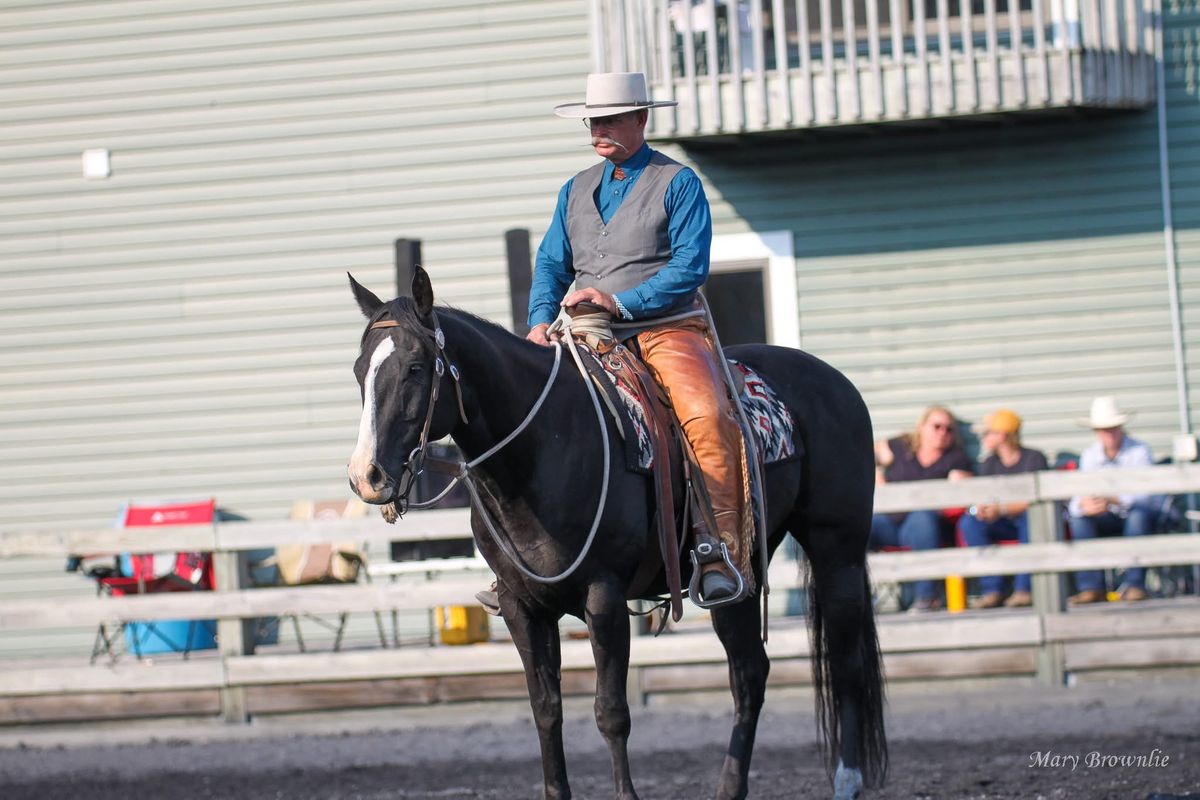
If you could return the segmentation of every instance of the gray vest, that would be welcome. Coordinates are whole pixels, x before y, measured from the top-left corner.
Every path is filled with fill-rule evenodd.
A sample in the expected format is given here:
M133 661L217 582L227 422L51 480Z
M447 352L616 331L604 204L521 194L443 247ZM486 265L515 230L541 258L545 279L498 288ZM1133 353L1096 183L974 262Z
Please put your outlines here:
M668 185L684 166L654 150L649 162L607 225L603 223L594 198L603 176L605 161L578 174L573 180L567 204L567 233L571 248L577 288L596 288L606 293L614 294L640 285L666 265L671 256L665 198Z

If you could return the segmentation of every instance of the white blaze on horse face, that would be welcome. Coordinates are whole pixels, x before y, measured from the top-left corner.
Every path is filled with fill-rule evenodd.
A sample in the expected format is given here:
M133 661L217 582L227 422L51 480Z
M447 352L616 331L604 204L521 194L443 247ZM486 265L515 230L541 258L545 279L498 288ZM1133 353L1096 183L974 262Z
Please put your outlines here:
M384 361L395 352L395 344L391 337L385 337L372 353L363 387L363 407L357 444L348 466L349 476L359 495L365 499L377 494L365 477L375 460L377 444L375 428L377 407L377 399L375 385L377 375Z

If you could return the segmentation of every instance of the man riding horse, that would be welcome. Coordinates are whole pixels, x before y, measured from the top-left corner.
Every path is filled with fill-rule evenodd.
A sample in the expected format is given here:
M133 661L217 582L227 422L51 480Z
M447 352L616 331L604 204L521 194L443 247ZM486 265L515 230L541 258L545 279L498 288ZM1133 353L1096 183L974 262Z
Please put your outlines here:
M700 601L705 606L739 601L750 594L732 570L752 575L749 565L755 526L749 504L746 452L705 316L700 315L697 293L707 278L712 231L710 210L700 179L691 169L650 148L644 138L650 108L677 105L674 101L650 101L643 73L589 74L585 102L556 106L557 116L583 120L596 153L606 159L570 178L560 190L551 223L538 250L529 303L529 340L548 347L550 325L564 306L569 312L584 303L604 308L622 327L621 337L640 357L667 395L700 470L712 513L695 513L692 534L701 570ZM485 607L498 608L494 591L477 595ZM705 519L711 519L717 530L709 531Z

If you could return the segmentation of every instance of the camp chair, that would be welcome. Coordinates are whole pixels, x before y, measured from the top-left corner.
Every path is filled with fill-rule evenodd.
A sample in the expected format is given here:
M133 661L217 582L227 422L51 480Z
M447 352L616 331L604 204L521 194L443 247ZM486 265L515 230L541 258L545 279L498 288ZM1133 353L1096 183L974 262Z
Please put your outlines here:
M272 561L278 568L279 580L282 585L294 586L320 584L355 583L361 578L368 583L372 580L366 568L365 545L359 542L344 541L323 543L288 545L278 548ZM298 501L293 505L291 520L332 520L364 517L366 506L357 500L340 501ZM300 626L301 616L334 634L333 651L340 651L350 613L338 613L336 624L317 615L306 613L281 615L291 619L298 646L302 653L307 649ZM379 611L374 612L381 646L387 648L387 640L382 615Z
M94 565L84 572L97 583L97 595L114 597L148 593L212 590L214 584L211 554L196 552L160 552L156 553L124 553L117 557L112 565ZM186 659L193 650L215 648L215 620L155 620L142 622L99 623L89 662L93 664L101 654L107 654L111 663L115 662L124 647L133 651L137 658L156 653L181 652ZM116 524L118 528L212 523L215 515L215 500L209 499L195 502L140 505L130 502L122 508ZM82 557L71 559L70 565L80 569Z

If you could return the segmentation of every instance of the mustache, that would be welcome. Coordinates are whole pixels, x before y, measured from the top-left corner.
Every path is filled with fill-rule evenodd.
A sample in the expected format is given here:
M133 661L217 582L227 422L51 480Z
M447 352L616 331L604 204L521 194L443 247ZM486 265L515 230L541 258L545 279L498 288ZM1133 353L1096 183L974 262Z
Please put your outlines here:
M601 144L608 144L619 148L628 152L628 148L623 144L608 136L599 135L601 136L593 136L591 142L591 146L595 146Z

